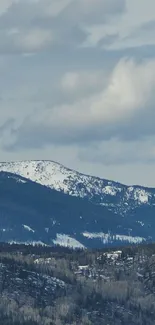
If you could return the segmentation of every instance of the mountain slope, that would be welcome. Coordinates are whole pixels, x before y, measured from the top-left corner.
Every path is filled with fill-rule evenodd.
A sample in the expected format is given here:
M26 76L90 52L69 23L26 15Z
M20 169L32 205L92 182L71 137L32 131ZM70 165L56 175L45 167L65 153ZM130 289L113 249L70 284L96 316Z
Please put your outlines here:
M56 247L36 247L21 245L10 245L2 243L0 246L0 318L2 325L94 325L154 325L155 313L155 245L145 245L137 247L125 247L114 249L75 251L64 248Z
M110 245L133 242L136 243L144 240L148 240L150 235L155 241L154 226L155 228L154 207L148 206L144 222L147 226L148 221L150 222L152 227L142 226L136 221L142 219L137 219L134 214L124 218L119 214L116 214L105 206L94 204L88 200L73 196L68 195L41 185L14 174L4 172L0 172L0 241L31 242L42 242L48 245L58 244L63 246L84 247L101 247L106 244ZM139 212L132 211L138 215ZM146 215L148 220L146 222Z
M155 189L151 189L139 186L128 186L115 182L83 174L67 168L60 164L55 162L49 161L22 161L20 162L8 162L0 163L0 171L4 171L14 173L51 188L65 193L70 195L88 199L95 203L106 206L115 213L124 216L129 214L132 210L141 206L150 205L155 204Z

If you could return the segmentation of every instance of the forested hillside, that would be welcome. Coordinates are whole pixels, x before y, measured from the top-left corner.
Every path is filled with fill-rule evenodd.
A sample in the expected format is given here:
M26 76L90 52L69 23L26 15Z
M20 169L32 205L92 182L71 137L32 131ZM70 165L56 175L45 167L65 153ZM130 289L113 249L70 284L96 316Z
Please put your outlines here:
M155 226L155 220L154 216L155 208L154 201L142 205L134 206L130 209L130 213L126 214L122 214L118 213L104 204L99 204L88 199L65 194L61 191L57 191L36 183L17 175L4 172L0 172L0 242L28 243L40 243L52 246L57 245L68 246L72 248L101 248L107 246L124 245L154 242L155 238L154 230ZM151 194L154 195L154 189Z
M155 245L128 247L121 249L117 248L112 251L100 250L89 251L85 250L70 250L67 248L55 247L37 247L18 245L0 244L0 320L3 325L97 325L154 325L155 313Z

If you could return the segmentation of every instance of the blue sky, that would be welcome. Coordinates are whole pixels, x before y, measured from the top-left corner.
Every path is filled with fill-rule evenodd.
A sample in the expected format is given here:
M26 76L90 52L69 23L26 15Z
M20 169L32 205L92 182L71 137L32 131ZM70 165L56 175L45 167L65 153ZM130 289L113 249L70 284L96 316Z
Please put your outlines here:
M155 176L154 172L155 162L155 71L155 0L25 0L0 0L0 151L1 161L31 159L49 159L61 162L69 167L106 178L117 180L129 184L144 184L150 186L155 186Z

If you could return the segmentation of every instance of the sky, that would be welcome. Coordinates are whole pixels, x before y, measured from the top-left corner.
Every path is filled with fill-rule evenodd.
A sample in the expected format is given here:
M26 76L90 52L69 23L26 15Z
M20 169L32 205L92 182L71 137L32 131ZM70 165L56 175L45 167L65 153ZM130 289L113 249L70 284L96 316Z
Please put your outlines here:
M57 161L69 167L85 173L94 175L128 184L138 184L155 187L155 36L155 0L149 0L0 0L0 161L8 161L41 159Z

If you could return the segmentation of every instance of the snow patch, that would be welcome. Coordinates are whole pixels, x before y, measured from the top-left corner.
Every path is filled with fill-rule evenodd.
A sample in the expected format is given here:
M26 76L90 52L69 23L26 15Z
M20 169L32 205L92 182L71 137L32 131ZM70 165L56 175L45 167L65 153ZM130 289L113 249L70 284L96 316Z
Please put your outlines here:
M11 245L15 244L18 245L23 245L21 244L25 245L29 246L27 245L36 246L47 246L45 247L49 246L41 241L25 241L27 242L19 241L12 241L14 240L7 242Z
M35 231L30 227L26 225L23 225L24 229L28 230L29 231L34 233Z
M140 202L138 203L148 203L149 199L149 192L148 194L145 190L139 189L135 189L134 194L135 201L136 200Z
M7 228L6 230L6 228L2 228L1 230L0 228L0 231L4 232L8 232L13 230L11 228Z
M85 232L84 231L83 236L89 239L94 239L99 238L105 244L111 243L115 241L118 241L132 243L136 244L141 243L144 241L146 241L146 239L142 237L135 237L124 235L118 235L120 234L113 235L109 233L101 233L103 232L97 233L93 233Z
M116 240L124 242L124 241L127 242L136 244L141 243L144 241L146 241L146 239L142 237L134 236L136 237L124 235L116 235Z
M53 242L56 246L57 245L65 247L75 248L73 249L79 248L83 249L85 248L84 245L83 245L78 241L70 236L65 234L57 234L56 237L55 241L54 239Z
M122 251L120 250L118 251L113 251L109 253L108 252L104 253L97 258L99 260L101 260L103 256L104 256L109 259L116 260L120 257L121 257Z
M78 266L78 269L81 270L88 270L89 269L89 265L81 265L83 266Z
M127 199L133 198L134 200L138 202L138 204L147 204L149 201L150 196L151 198L151 194L144 189L140 188L129 187L127 191L127 195L126 193Z
M101 239L104 244L105 242L105 244L109 242L110 235L105 233L99 232L101 233L93 233L85 232L84 231L83 236L89 239L97 239L97 238Z
M52 260L52 258L39 258L33 261L35 262L33 263L38 264L50 264Z
M18 183L23 183L23 184L27 183L27 181L19 178L17 180Z
M141 221L137 221L137 223L138 223L142 226L146 225Z
M120 189L113 186L106 186L102 189L102 193L104 193L108 195L115 196L116 195L119 190L120 192Z

